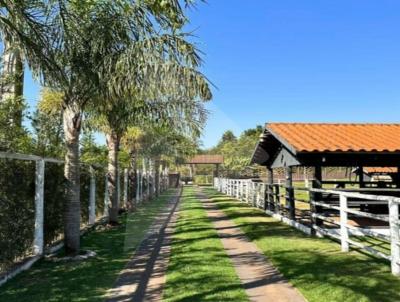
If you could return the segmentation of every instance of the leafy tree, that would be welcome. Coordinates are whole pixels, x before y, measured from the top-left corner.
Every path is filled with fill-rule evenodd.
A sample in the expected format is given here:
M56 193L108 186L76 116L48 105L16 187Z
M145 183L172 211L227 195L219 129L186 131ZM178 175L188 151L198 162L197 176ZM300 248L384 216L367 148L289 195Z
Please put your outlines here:
M33 132L33 153L39 155L47 157L61 157L64 153L63 131L61 109L62 99L62 94L56 91L44 87L41 91L37 109L30 118Z
M151 70L155 79L160 74L156 64L146 70L145 68L133 69L139 64L145 65L152 61L152 49L157 49L157 44L152 39L138 40L138 37L150 37L162 29L170 27L176 28L182 25L184 17L178 1L165 0L157 6L156 1L130 1L126 0L82 1L61 0L57 1L21 0L0 0L0 31L12 39L20 48L31 70L45 85L58 90L63 94L62 106L64 139L66 151L65 158L66 200L64 218L64 232L66 251L71 254L78 253L80 246L80 227L79 140L83 119L83 111L87 104L98 102L99 82L107 83L112 91L123 90L127 82L130 91L138 92L142 87L134 79L146 78ZM116 68L121 72L119 77L114 77L111 83L109 79L101 77ZM166 71L172 72L179 67L171 65ZM167 43L163 43L161 48L165 48L173 39L167 39ZM120 49L121 45L132 45L127 49ZM139 69L139 74L131 75ZM138 42L133 46L132 41Z
M250 164L250 160L256 144L263 130L262 126L257 126L256 128L248 129L244 131L238 138L234 137L233 133L229 130L224 133L220 141L216 147L206 151L207 153L214 154L220 154L224 156L224 161L223 168L228 176L237 177L244 175L246 171Z
M26 105L23 99L8 98L0 103L0 151L17 152L26 152L30 150L32 146L31 138L29 137L28 132L21 124L15 122L14 115L16 111L21 112L25 114Z
M228 130L223 133L223 134L220 141L219 140L218 146L221 146L229 142L235 142L237 139L233 132L230 130Z

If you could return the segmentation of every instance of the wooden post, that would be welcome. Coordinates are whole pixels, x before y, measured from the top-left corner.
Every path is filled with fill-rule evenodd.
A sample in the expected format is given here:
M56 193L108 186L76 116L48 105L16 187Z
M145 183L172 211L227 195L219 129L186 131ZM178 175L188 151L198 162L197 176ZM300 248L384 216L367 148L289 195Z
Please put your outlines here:
M42 159L36 161L35 182L35 217L34 234L33 249L35 255L42 255L44 251L44 188L45 166L45 161Z
M349 244L348 242L349 238L349 234L347 226L348 216L347 210L348 208L348 201L346 196L342 194L340 194L340 228L341 248L342 252L348 252L349 250Z
M389 207L389 222L390 226L391 248L391 270L393 275L400 276L400 250L399 219L399 204L391 200L390 200L388 205Z
M279 215L281 214L281 210L280 197L280 189L279 184L275 184L274 186L275 190L275 213Z
M358 167L359 175L359 186L360 188L364 188L365 187L364 180L364 174L363 167L361 166Z
M264 206L264 210L268 210L272 211L273 195L273 186L272 188L273 182L273 171L271 167L267 167L267 186L265 199Z
M400 188L400 167L397 167L397 171L395 175L394 176L394 180L396 187L396 188Z
M128 170L126 167L124 170L124 191L123 200L123 204L125 208L128 208Z
M292 177L292 168L290 165L288 168L287 166L285 170L286 174L286 208L288 209L289 213L289 219L294 220L296 219L295 214L295 206L294 193Z
M216 164L215 169L216 178L217 177L219 177L219 164Z
M311 231L313 235L316 235L317 233L314 228L314 226L320 226L322 225L322 221L313 216L314 213L318 215L321 211L321 207L314 205L313 202L317 201L321 202L321 193L311 192L310 193L310 204L311 214L310 212L311 218L310 217L312 226ZM312 188L318 188L316 189L322 188L322 175L321 166L315 166L314 169L314 178L312 182Z
M95 172L93 167L91 165L90 168L90 187L89 206L89 225L91 225L95 223L96 217L96 185Z

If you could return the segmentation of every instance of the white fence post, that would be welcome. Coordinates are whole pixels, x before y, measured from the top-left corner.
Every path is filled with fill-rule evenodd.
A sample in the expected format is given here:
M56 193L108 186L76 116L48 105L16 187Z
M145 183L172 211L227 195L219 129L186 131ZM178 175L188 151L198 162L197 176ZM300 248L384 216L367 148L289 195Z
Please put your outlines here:
M349 234L347 226L348 216L347 210L348 206L347 201L347 196L340 194L340 231L341 245L341 249L344 253L349 251L349 245L348 240L349 238Z
M117 189L116 187L117 193L117 199L118 207L120 207L121 201L121 180L120 182L121 175L119 167L118 166L117 175L116 185Z
M35 221L33 249L35 255L42 255L44 248L44 229L43 231L44 225L44 181L45 165L45 161L42 159L36 161L35 182Z
M124 187L123 200L123 204L126 209L128 205L128 170L126 167L124 170Z
M108 174L106 174L105 179L105 184L104 201L104 216L106 216L106 218L109 214L108 208L109 206L108 202L109 198L108 185Z
M96 207L95 203L96 199L96 189L95 174L94 170L92 166L90 166L90 186L89 205L89 224L91 225L95 223L96 215L95 210L96 212Z
M139 168L136 172L136 187L137 185L136 191L135 204L138 204L140 201L140 195L141 191L140 193L141 187L140 189L141 178L141 174Z
M249 202L250 190L250 180L247 180L246 185L246 196L245 200L247 204Z
M393 275L400 276L400 248L399 243L400 245L399 230L399 204L390 199L389 204L389 220L390 226L391 248L391 270Z

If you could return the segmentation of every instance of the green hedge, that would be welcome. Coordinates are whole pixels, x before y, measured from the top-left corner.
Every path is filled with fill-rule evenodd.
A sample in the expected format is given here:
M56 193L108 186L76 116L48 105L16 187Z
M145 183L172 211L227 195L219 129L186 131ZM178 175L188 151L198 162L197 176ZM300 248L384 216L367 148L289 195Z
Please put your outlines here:
M194 176L194 183L200 185L208 185L213 183L213 177L210 175L198 175Z
M31 253L33 241L34 219L35 166L35 162L11 160L0 160L0 272L5 270L17 260L22 258Z
M8 160L0 159L0 273L6 270L16 262L22 259L32 253L34 230L35 207L34 203L35 189L35 162L31 161ZM62 237L63 231L64 181L64 166L59 164L51 163L46 163L45 167L44 192L44 239L46 247ZM82 224L87 224L88 220L88 212L90 188L90 174L88 166L82 164L81 171L81 220ZM102 216L104 211L104 193L105 185L104 170L100 169L95 171L96 179L96 216Z

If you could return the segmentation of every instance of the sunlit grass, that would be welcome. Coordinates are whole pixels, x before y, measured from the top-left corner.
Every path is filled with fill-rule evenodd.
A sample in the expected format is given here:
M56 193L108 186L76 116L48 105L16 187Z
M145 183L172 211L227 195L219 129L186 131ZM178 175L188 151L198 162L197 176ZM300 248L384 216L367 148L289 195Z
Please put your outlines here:
M166 288L164 295L164 300L168 302L185 301L189 302L204 301L233 301L237 302L248 301L246 294L224 249L216 231L213 226L212 222L207 218L206 213L200 202L195 196L193 189L189 187L185 187L181 204L181 210L176 229L173 238L171 259L168 267Z
M248 238L254 241L263 252L291 283L297 287L310 302L331 301L376 301L383 302L400 301L400 279L391 275L390 266L387 261L374 258L355 251L343 254L340 250L340 245L327 239L322 239L308 236L266 215L260 210L252 208L229 197L219 194L213 189L203 189L221 209L244 231Z
M95 251L98 256L84 262L66 263L55 263L43 260L34 265L30 270L21 274L0 288L0 301L10 302L35 301L103 301L105 292L112 286L120 271L130 259L155 217L165 204L171 193L168 193L157 199L146 203L139 207L136 212L121 217L121 226L112 229L93 231L82 238L82 248Z

